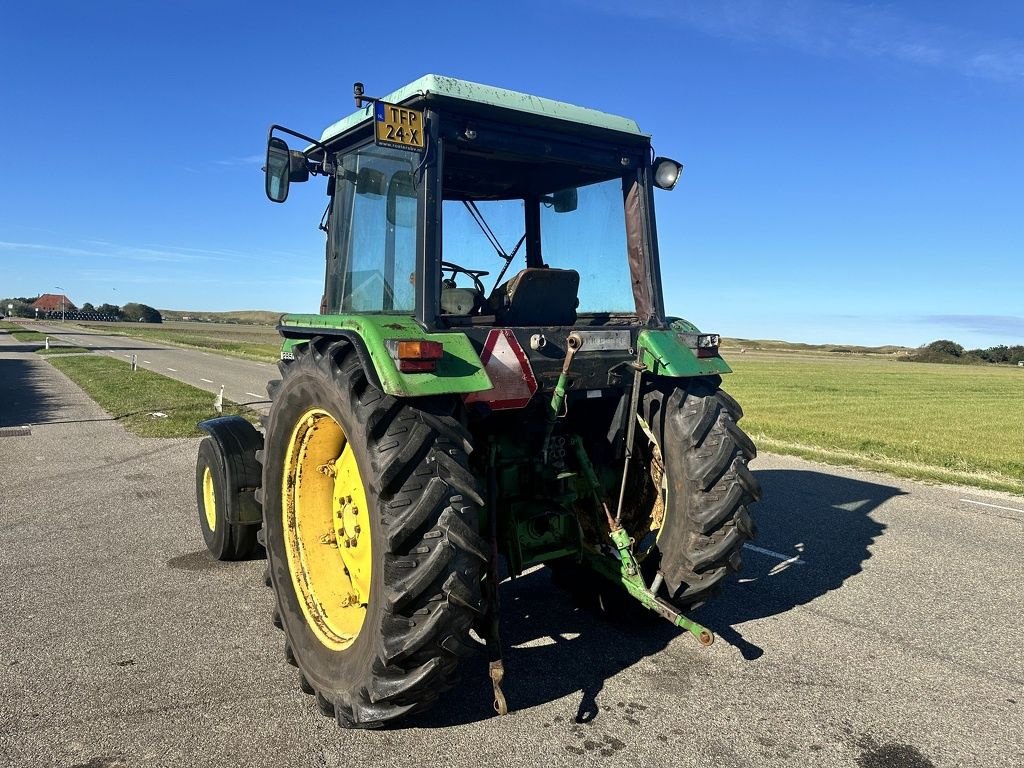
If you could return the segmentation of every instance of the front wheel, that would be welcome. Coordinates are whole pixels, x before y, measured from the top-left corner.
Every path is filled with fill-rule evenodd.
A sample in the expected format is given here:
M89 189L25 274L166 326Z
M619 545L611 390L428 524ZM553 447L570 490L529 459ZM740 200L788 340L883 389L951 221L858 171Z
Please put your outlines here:
M200 528L207 548L217 560L225 561L240 560L253 557L259 549L256 525L230 522L232 516L230 507L234 502L234 496L228 492L225 458L220 446L212 437L202 439L198 453L196 472L196 494Z
M286 635L286 658L300 669L300 686L343 726L376 727L426 707L453 684L458 658L474 647L467 633L482 609L480 583L488 549L477 531L480 496L468 467L469 437L453 415L453 399L400 400L386 395L370 383L349 342L319 338L296 348L296 360L284 369L284 379L269 386L273 397L262 458L264 530L272 584L277 600L276 618Z

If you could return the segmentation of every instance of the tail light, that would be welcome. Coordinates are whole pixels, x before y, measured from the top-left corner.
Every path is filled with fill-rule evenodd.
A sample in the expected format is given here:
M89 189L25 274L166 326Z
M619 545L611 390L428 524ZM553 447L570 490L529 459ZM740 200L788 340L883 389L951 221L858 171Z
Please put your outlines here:
M443 357L443 346L440 342L421 340L388 340L387 347L400 372L404 373L423 372L435 372L437 361Z

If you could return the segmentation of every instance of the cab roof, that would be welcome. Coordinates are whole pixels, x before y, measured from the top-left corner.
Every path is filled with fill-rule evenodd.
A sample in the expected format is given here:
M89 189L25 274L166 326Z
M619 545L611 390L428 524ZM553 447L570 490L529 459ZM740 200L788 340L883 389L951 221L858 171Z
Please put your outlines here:
M634 120L574 105L510 90L439 75L428 74L381 98L385 102L396 104L410 104L440 100L463 103L459 106L476 111L489 108L504 109L519 113L529 121L560 121L572 123L602 132L609 132L634 139L648 140L650 136L642 132ZM334 123L323 131L321 141L325 144L372 120L372 103Z

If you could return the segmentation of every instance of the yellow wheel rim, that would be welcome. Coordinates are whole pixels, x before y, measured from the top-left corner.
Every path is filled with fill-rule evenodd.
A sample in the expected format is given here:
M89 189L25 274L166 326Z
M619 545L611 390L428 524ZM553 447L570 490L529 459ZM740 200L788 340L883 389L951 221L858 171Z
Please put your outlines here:
M325 409L313 408L303 414L293 429L285 458L282 481L282 523L289 570L297 598L309 626L322 644L333 650L345 650L356 640L365 618L371 585L372 548L369 513L364 488L351 446L341 425Z
M213 474L211 469L208 465L204 470L202 485L205 517L208 527L211 532L216 530L216 498Z

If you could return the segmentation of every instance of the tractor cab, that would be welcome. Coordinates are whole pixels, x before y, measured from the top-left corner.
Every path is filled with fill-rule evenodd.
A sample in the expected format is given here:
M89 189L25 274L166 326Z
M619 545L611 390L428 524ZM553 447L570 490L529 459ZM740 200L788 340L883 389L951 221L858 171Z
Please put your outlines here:
M651 190L656 186L672 189L682 169L676 161L652 157L650 140L631 119L488 86L430 75L380 99L366 97L360 84L355 85L356 112L326 129L318 141L275 125L270 129L265 184L270 199L282 203L291 183L325 175L330 202L324 219L327 241L325 290L321 308L322 314L380 313L412 316L423 330L546 327L665 327ZM309 143L302 151L290 150L278 133L291 134Z

